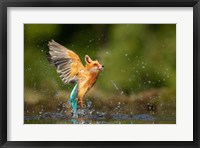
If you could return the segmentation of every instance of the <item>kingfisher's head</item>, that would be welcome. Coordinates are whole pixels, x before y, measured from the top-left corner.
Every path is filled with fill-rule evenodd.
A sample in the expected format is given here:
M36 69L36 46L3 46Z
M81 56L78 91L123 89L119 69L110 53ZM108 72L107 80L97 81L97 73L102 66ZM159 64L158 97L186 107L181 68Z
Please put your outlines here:
M102 65L96 60L93 61L88 55L85 55L86 67L86 69L90 70L92 72L98 72L103 70L104 68L104 66Z

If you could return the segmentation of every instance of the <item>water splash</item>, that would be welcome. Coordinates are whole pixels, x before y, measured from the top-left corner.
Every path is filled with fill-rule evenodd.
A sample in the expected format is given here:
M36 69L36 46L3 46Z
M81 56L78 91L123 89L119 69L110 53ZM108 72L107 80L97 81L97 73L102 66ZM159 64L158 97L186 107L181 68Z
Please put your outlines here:
M119 90L119 89L116 84L115 84L113 80L111 80L111 81L113 85L116 89L118 92Z

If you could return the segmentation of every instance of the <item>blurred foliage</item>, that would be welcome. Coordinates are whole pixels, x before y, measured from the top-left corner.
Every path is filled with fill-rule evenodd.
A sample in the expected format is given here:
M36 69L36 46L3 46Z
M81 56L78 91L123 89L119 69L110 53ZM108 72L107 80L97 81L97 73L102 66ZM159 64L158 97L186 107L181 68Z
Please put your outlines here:
M123 95L124 100L132 98L136 95L143 94L147 91L152 92L152 90L166 91L157 96L157 103L153 102L158 106L160 105L159 100L172 103L172 106L175 110L176 90L176 24L109 24L29 24L24 24L24 76L25 98L25 108L31 104L36 104L42 101L50 102L59 98L62 100L67 100L74 85L64 85L56 72L55 68L50 65L47 60L48 47L47 46L49 40L53 39L63 45L72 50L79 55L83 64L85 65L84 57L87 53L92 59L98 59L99 62L105 66L98 79L97 82L88 94L93 99L98 98L100 103L103 99L105 102L116 98L117 94L119 96ZM163 97L162 100L158 98ZM174 91L173 95L170 94Z

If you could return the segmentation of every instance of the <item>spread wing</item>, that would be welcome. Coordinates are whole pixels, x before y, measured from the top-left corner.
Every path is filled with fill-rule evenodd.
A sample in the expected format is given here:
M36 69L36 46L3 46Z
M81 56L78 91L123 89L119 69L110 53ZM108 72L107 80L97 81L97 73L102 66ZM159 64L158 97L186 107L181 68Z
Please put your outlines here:
M49 52L50 58L49 56L50 63L56 67L57 71L60 75L60 77L65 84L68 83L75 82L77 81L77 77L78 75L80 70L84 68L83 64L82 64L80 59L78 55L72 51L66 48L53 40L48 42L50 43L48 44L49 48Z

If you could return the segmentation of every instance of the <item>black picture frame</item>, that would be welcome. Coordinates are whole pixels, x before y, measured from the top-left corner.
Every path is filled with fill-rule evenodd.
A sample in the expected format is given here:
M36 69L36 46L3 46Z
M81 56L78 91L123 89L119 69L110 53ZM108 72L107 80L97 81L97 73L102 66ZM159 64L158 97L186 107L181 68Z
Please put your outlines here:
M8 148L9 147L59 147L123 147L171 147L169 148L178 147L200 147L199 124L200 122L200 103L199 87L200 83L199 79L200 69L200 58L199 53L200 47L200 0L94 0L31 0L1 0L0 3L0 53L0 111L0 146ZM142 141L124 142L120 141L116 142L110 141L105 142L87 141L83 142L77 141L73 142L71 141L67 142L49 141L13 141L7 141L7 8L10 7L193 7L193 97L194 95L193 102L193 141L154 141L150 142L146 141Z

